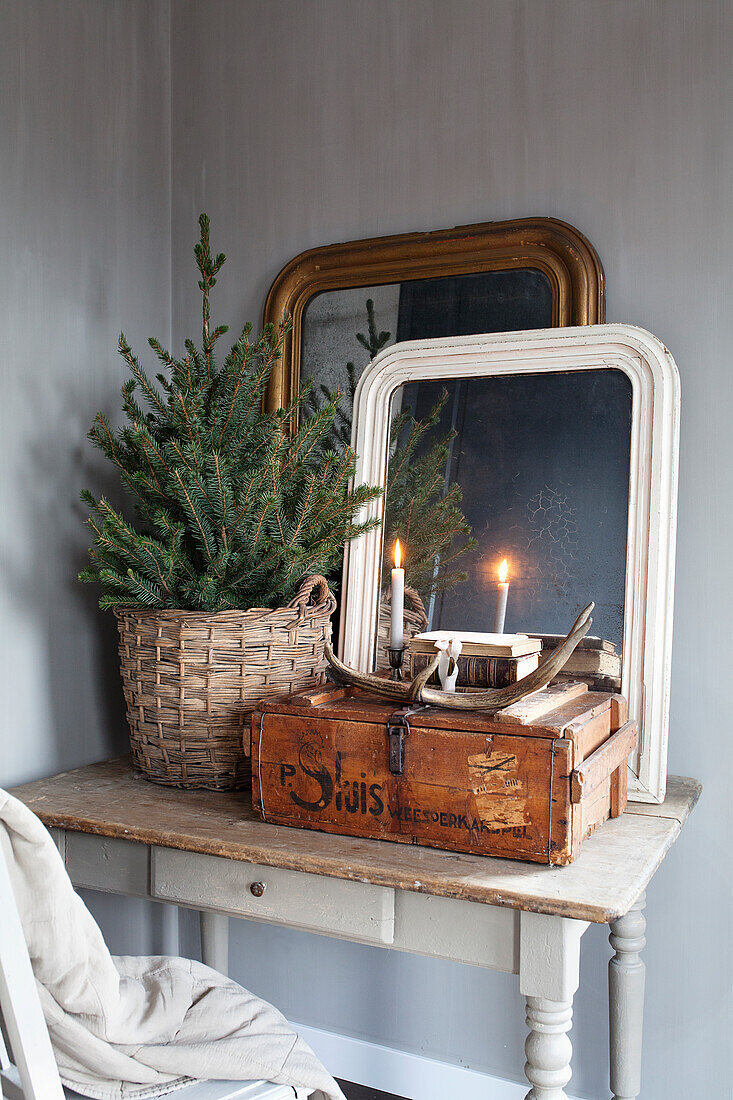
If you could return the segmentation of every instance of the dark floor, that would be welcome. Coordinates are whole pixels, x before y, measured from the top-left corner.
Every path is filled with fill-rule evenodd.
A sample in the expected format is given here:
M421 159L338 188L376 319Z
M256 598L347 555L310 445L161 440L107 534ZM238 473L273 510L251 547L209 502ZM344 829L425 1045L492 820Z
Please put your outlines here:
M344 1081L339 1081L343 1091L348 1100L409 1100L411 1098L397 1097L392 1094L388 1094L378 1090Z

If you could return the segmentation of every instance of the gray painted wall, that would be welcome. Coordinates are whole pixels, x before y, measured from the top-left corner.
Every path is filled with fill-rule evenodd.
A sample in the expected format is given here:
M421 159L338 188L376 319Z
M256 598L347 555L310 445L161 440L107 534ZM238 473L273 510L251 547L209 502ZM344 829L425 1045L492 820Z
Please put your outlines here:
M684 397L670 768L705 782L703 801L651 889L644 1096L651 1100L724 1095L721 1037L731 1035L730 948L730 744L727 653L733 606L729 561L733 528L730 263L733 253L732 4L725 2L578 0L239 0L177 0L172 27L173 326L179 337L198 308L191 256L199 210L211 213L214 243L231 257L217 288L213 315L222 320L259 319L267 288L285 261L306 247L365 236L536 214L566 218L586 233L600 252L608 278L608 319L642 324L668 343L681 369ZM297 1019L520 1079L523 1012L511 978L240 923L233 925L233 973ZM609 951L603 929L594 928L584 940L583 989L576 1002L574 1094L606 1096L605 962Z
M113 755L124 749L126 736L116 655L115 623L97 610L95 592L75 582L89 543L78 498L82 485L120 494L84 437L98 408L117 410L124 369L115 347L122 327L137 345L152 331L166 338L170 331L170 162L169 9L161 0L16 0L0 3L0 265L0 380L0 513L3 533L0 554L0 670L1 684L0 781L4 787ZM108 899L98 899L97 912L125 928L135 950L158 950L165 935L166 911L147 912L136 902L122 908Z
M214 242L231 256L216 292L214 316L235 323L260 316L266 290L280 267L303 247L363 236L534 214L564 217L590 235L607 268L609 319L640 323L665 340L680 364L684 396L670 769L704 780L704 800L650 890L645 1078L647 1100L725 1096L726 1040L731 1033L729 736L726 649L733 605L728 553L733 533L729 273L733 253L732 6L723 0L695 4L674 0L266 0L148 0L27 0L0 3L0 130L2 299L2 569L0 671L4 679L0 779L6 785L110 755L125 743L113 627L74 580L87 544L76 499L81 484L100 485L106 476L83 436L97 407L115 409L122 372L113 348L121 327L139 347L148 334L197 333L199 314L191 252L201 208L212 215ZM520 1079L523 1033L521 1004L512 978L250 924L233 923L232 973L298 1020ZM576 1001L574 1094L606 1096L605 934L596 927L584 938L583 987ZM114 950L147 952L170 940L166 913L94 899L95 909ZM184 947L194 950L188 918L183 921Z
M78 497L81 487L112 489L108 472L84 437L98 408L116 411L125 368L115 349L121 328L137 344L151 332L170 333L170 264L168 7L154 0L128 0L124 3L34 1L0 4L0 82L0 168L2 184L0 311L2 494L2 568L0 653L5 729L0 742L0 770L4 785L98 759L124 743L125 734L114 648L115 622L95 609L98 593L75 582L89 542Z

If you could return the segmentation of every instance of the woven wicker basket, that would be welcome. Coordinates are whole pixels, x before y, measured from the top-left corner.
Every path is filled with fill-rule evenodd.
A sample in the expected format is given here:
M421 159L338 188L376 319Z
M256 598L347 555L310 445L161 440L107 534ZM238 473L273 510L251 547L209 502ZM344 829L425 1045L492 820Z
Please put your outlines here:
M428 617L422 600L416 589L406 585L405 590L404 628L404 644L407 649L413 636L425 630L428 624ZM377 671L389 668L389 660L386 650L390 640L391 614L391 590L382 591L379 609L379 617L377 641L377 651L375 661Z
M188 788L226 789L247 786L250 778L249 741L249 718L260 699L316 685L324 680L324 640L336 602L324 577L309 576L287 608L234 610L210 614L173 610L118 609L121 668L134 765L147 778L157 783Z

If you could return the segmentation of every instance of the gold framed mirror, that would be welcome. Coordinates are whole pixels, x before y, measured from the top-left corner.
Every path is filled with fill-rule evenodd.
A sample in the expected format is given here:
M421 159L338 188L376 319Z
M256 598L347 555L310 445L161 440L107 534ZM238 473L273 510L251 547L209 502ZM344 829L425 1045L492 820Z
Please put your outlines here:
M312 377L317 388L348 390L347 362L352 362L356 378L373 357L376 344L365 335L371 323L379 348L404 339L466 335L488 332L604 323L605 319L605 289L603 269L596 251L582 233L569 224L550 218L528 218L347 242L310 249L291 260L278 274L267 296L263 321L276 323L287 313L293 320L281 360L272 372L267 399L268 410L285 407L301 383Z

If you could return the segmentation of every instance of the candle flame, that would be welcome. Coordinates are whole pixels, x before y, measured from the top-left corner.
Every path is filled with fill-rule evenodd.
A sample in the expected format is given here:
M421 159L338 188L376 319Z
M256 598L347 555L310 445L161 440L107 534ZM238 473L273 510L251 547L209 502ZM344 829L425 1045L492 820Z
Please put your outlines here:
M396 568L400 568L402 559L402 550L399 538L395 541L394 552L394 563Z
M506 583L508 574L508 562L505 558L501 563L498 570L499 581L502 583Z

